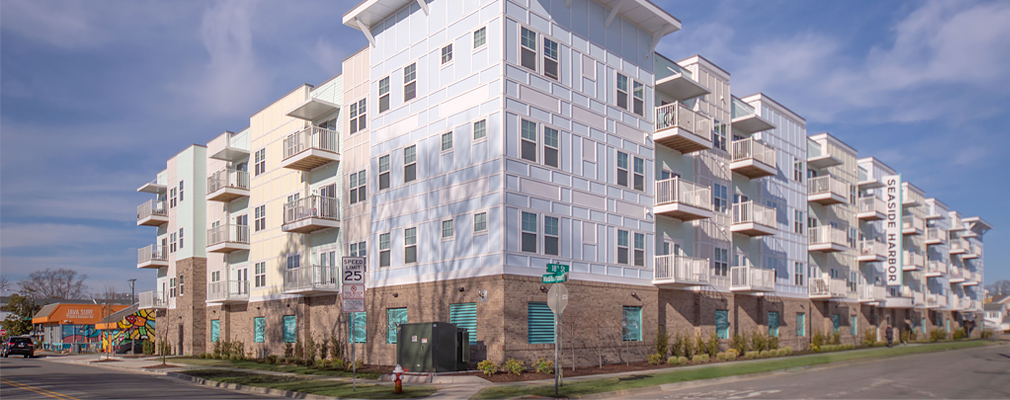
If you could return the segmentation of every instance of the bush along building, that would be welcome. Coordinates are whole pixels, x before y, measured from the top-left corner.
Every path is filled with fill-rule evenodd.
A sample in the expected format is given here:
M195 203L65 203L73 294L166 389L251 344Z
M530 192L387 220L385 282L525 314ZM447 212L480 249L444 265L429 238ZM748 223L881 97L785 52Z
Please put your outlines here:
M739 335L758 333L777 337L781 346L806 347L813 336L837 334L847 343L857 343L891 325L907 331L954 330L981 316L982 236L992 227L981 218L965 218L905 180L880 160L864 156L829 132L808 136L803 117L765 94L733 95L730 73L699 54L676 62L654 51L659 40L680 30L681 22L647 0L536 0L430 1L368 0L343 15L344 24L361 32L369 44L342 62L341 74L317 86L302 85L251 116L248 128L219 135L204 146L193 145L168 161L168 168L139 190L158 196L138 210L138 224L158 226L157 243L141 251L138 267L158 270L158 290L141 295L141 308L159 308L159 337L186 355L207 351L220 341L239 342L252 356L283 355L291 346L332 341L345 359L352 347L364 363L394 365L398 325L443 320L469 329L471 361L517 359L529 362L553 354L555 325L541 278L550 262L569 265L569 304L562 322L566 363L582 365L646 360L657 333L717 339L724 349ZM366 312L342 313L341 257L367 257Z

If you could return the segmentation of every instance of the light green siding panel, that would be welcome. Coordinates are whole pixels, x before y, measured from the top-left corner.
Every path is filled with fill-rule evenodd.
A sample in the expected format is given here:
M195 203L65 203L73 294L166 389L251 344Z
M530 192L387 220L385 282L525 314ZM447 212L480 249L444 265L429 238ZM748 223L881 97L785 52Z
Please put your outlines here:
M314 89L310 96L332 103L341 105L343 92L343 76L339 76Z
M248 150L250 149L250 138L249 129L246 129L234 134L230 139L229 145L232 147Z

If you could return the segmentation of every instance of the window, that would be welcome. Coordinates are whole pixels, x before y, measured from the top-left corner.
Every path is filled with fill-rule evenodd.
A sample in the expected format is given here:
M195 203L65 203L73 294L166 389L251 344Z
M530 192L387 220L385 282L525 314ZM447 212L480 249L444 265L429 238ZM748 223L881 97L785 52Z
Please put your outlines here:
M805 327L805 313L796 313L796 336L800 337L804 337L806 332Z
M170 208L174 208L176 206L177 202L177 195L176 188L171 188L170 191L170 198L169 205L170 203Z
M379 85L378 89L379 95L379 111L380 113L384 112L388 110L390 106L389 85L389 78L388 76L379 80Z
M416 96L416 63L413 63L404 68L404 100L405 102L415 98Z
M712 138L713 142L713 147L726 151L727 133L727 129L726 124L723 124L716 120L713 126Z
M265 287L265 270L266 262L254 263L254 287Z
M441 139L441 150L443 151L452 150L453 145L452 137L453 135L452 131L442 134Z
M350 133L353 134L359 131L366 129L366 99L361 99L356 103L352 102L350 105L349 115L350 129Z
M184 275L180 274L178 278L178 295L180 296L184 295Z
M544 218L544 253L551 255L559 255L559 240L560 236L559 231L559 218L546 216Z
M617 73L617 86L616 101L617 107L628 110L629 86L629 80L627 76Z
M804 264L800 262L794 262L794 284L798 286L804 285Z
M366 343L367 339L367 314L364 312L354 312L349 314L348 322L349 342L352 343Z
M474 213L474 222L473 229L475 233L480 232L487 232L487 212Z
M210 338L211 342L215 343L219 341L220 321L218 320L212 320L211 323L211 329Z
M728 276L729 267L728 264L728 249L720 248L714 248L713 267L713 275L725 277Z
M831 316L833 331L836 334L840 332L841 322L840 315L838 314L833 314Z
M265 342L265 317L254 317L254 343L261 343Z
M417 228L408 228L404 230L404 263L412 263L417 262Z
M858 321L858 319L856 315L851 315L850 318L850 335L855 336L857 335L858 329L857 325Z
M390 160L389 155L379 157L378 161L379 175L379 190L389 189L390 183Z
M351 204L366 201L366 171L362 170L349 175L349 185L350 189L348 198Z
M486 44L486 26L477 30L473 34L473 48L476 49Z
M482 139L486 137L486 120L481 120L473 123L473 136L474 140Z
M416 179L416 145L412 145L404 149L404 183L412 181Z
M443 65L451 61L452 61L453 56L452 51L452 44L451 44L444 46L441 50L441 62Z
M728 310L715 310L715 324L717 335L719 339L729 339L729 327Z
M169 283L170 290L169 294L172 298L176 297L176 278L170 278Z
M645 235L640 233L634 233L634 245L635 249L634 258L634 265L644 267L645 265Z
M521 120L521 158L535 162L537 161L536 151L537 143L537 124L533 122L525 120Z
M354 257L366 257L367 253L366 246L366 241L355 243L351 243L349 246L349 256Z
M215 271L211 273L211 282L216 282L220 281L220 271Z
M179 230L178 237L179 249L182 249L184 246L184 228L180 228Z
M528 330L528 344L550 344L555 342L555 317L546 302L530 302L528 305L527 324Z
M453 220L451 219L442 221L442 232L441 237L444 239L452 238L454 235L454 231Z
M642 341L641 310L641 306L623 306L622 309L623 313L622 324L622 341Z
M633 82L633 108L632 112L640 116L644 116L644 84L637 82Z
M794 159L794 180L798 182L802 182L803 180L803 162L795 158Z
M768 312L768 335L772 337L779 337L779 312Z
M634 171L633 182L635 190L643 191L645 190L644 185L645 160L634 156Z
M292 343L296 342L296 316L292 315L284 315L283 318L283 343Z
M177 238L176 233L171 233L170 236L170 245L169 252L173 254L176 250L177 243L176 238Z
M728 191L726 186L718 184L713 184L713 207L715 211L720 212L726 212L728 205Z
M476 313L477 303L471 303L450 304L449 321L452 324L456 324L457 327L467 329L470 344L476 344L477 320Z
M799 210L794 210L794 233L801 234L803 233L803 229L804 213Z
M536 33L524 27L521 30L520 53L520 62L522 66L531 70L536 71L536 42L537 44Z
M288 270L300 268L300 262L301 258L300 254L295 254L293 255L288 255L286 258L286 267Z
M621 152L617 152L617 184L620 186L629 187L629 159L628 154Z
M261 205L254 209L254 230L257 231L263 230L266 228L265 221L265 205Z
M257 151L254 156L254 177L266 172L265 171L265 148Z
M390 250L391 246L389 233L379 234L379 245L380 263L380 267L385 267L390 266Z
M624 230L617 230L617 263L622 264L627 264L629 259L629 232Z
M180 205L184 198L184 181L180 179L179 184L179 190L178 195L179 193L178 200Z
M521 228L522 232L522 252L530 252L537 253L537 214L525 212L522 212L522 224Z
M544 164L552 167L559 168L559 132L555 129L544 127L544 143L543 154Z
M408 322L408 312L407 308L392 308L387 310L387 344L397 344L397 334L400 329L400 325Z
M545 37L544 40L544 56L543 60L544 64L544 75L557 80L559 79L558 71L559 61L558 43L550 40Z

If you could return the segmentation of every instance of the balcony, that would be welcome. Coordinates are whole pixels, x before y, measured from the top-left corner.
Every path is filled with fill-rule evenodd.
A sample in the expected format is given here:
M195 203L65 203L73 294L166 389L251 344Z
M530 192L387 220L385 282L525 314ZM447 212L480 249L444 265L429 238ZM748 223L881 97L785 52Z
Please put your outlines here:
M926 308L925 293L918 291L913 291L913 306L916 308Z
M656 204L654 208L655 214L679 219L683 221L689 221L698 219L711 218L713 214L712 205L711 189L678 177L678 178L656 181Z
M336 131L313 126L304 129L285 138L283 144L283 158L280 167L304 171L308 171L332 162L340 162L338 136Z
M656 75L655 90L660 93L675 100L682 101L688 100L711 92L692 77L692 73L674 62L666 59L661 56L656 59Z
M930 293L931 294L926 294L925 299L926 307L930 309L935 309L939 308L939 295Z
M169 266L167 248L155 245L150 245L138 250L138 268L157 268Z
M776 165L776 153L775 149L753 138L748 138L732 141L732 161L730 167L733 172L739 173L752 179L775 175L777 172Z
M821 227L809 228L808 233L808 251L815 251L827 253L844 251L849 248L847 235L845 231L841 229L829 226L819 226Z
M731 227L731 232L752 236L762 236L773 235L777 232L776 223L776 210L756 203L752 201L741 203L733 204L733 223Z
M857 206L858 204L857 218L861 220L883 220L886 216L886 204L882 199L875 197L862 197L858 199Z
M821 176L808 179L808 201L826 205L845 203L848 201L849 193L849 185L832 176Z
M927 227L926 230L926 237L925 244L930 245L936 245L945 243L948 234L944 229L937 227Z
M208 282L206 303L229 304L246 302L249 300L250 286L249 281L235 280Z
M912 215L906 215L902 217L902 233L905 235L923 235L925 227L924 221L920 218L916 216Z
M949 243L949 254L953 255L962 254L966 253L970 245L966 240L959 238L952 238Z
M919 271L923 270L925 264L923 254L905 250L903 253L903 263L902 267L903 271Z
M165 201L150 200L137 207L137 226L159 226L168 223L169 221L168 213Z
M167 185L163 184L157 182L157 179L146 183L137 189L138 192L141 192L155 194L162 194L167 193Z
M138 309L162 309L167 308L168 305L166 293L161 293L154 291L146 291L138 294L139 302Z
M951 284L963 284L966 280L961 268L954 266L950 266L948 269L948 282Z
M919 206L923 204L920 200L923 196L917 192L908 188L909 184L908 182L904 182L902 190L902 205L908 207L912 207Z
M775 128L775 126L757 114L756 110L750 105L735 97L732 97L731 108L731 122L734 134L741 134L746 135Z
M881 262L886 260L887 250L887 246L885 243L870 239L864 239L858 242L859 253L857 257L857 261L862 262Z
M809 297L812 299L818 299L822 300L829 299L835 299L846 298L848 295L848 289L846 281L834 278L814 278L809 280Z
M314 265L290 269L285 270L284 281L284 292L289 294L318 295L335 294L339 293L340 285L339 267L333 266L323 266Z
M883 182L870 174L860 166L858 170L857 184L859 189L870 189L879 188L885 186Z
M977 246L971 245L969 241L965 247L965 252L960 256L964 260L975 259L979 257L980 253Z
M706 286L709 282L709 260L690 257L679 255L662 255L655 257L655 265L653 285L662 288L680 288L696 286Z
M887 308L912 308L914 305L914 300L911 288L907 286L902 286L899 291L894 288L887 288L887 292L884 303L880 307Z
M730 271L731 277L730 290L736 292L752 293L773 292L775 289L775 278L773 270L762 269L751 266L733 266Z
M653 134L653 139L655 143L686 154L693 152L710 149L713 144L711 140L712 120L707 117L700 115L681 103L677 102L655 108L655 130Z
M247 171L240 171L232 169L222 169L212 174L207 180L207 194L206 199L209 201L229 202L238 198L249 196L249 176Z
M935 260L929 260L927 263L925 276L928 278L934 278L941 277L947 274L948 270L948 266L946 262Z
M281 230L285 232L302 233L309 233L319 230L340 227L339 200L335 198L313 195L284 204L283 223Z
M964 276L964 282L962 283L962 287L974 286L979 285L982 278L980 273L964 270L963 272Z
M860 287L859 292L859 301L862 303L878 303L886 300L886 287L877 285L871 285L865 284Z
M213 253L230 253L235 251L250 250L249 237L249 227L246 225L237 225L225 224L208 229L207 234L207 246L206 251Z
M808 139L808 156L807 163L809 168L815 168L820 169L840 165L842 164L842 159L839 157L834 155L829 151L823 151L821 143L810 141Z

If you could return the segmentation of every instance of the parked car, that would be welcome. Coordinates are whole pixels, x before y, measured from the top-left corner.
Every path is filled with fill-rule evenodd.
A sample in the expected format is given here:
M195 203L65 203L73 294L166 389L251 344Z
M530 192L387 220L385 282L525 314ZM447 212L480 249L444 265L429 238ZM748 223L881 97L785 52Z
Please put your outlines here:
M119 344L114 347L114 354L123 354L127 353L136 354L143 354L143 342L139 340L125 340Z
M12 354L21 354L25 358L34 357L34 344L31 338L27 337L13 337L6 340L2 349L2 356L5 358Z

